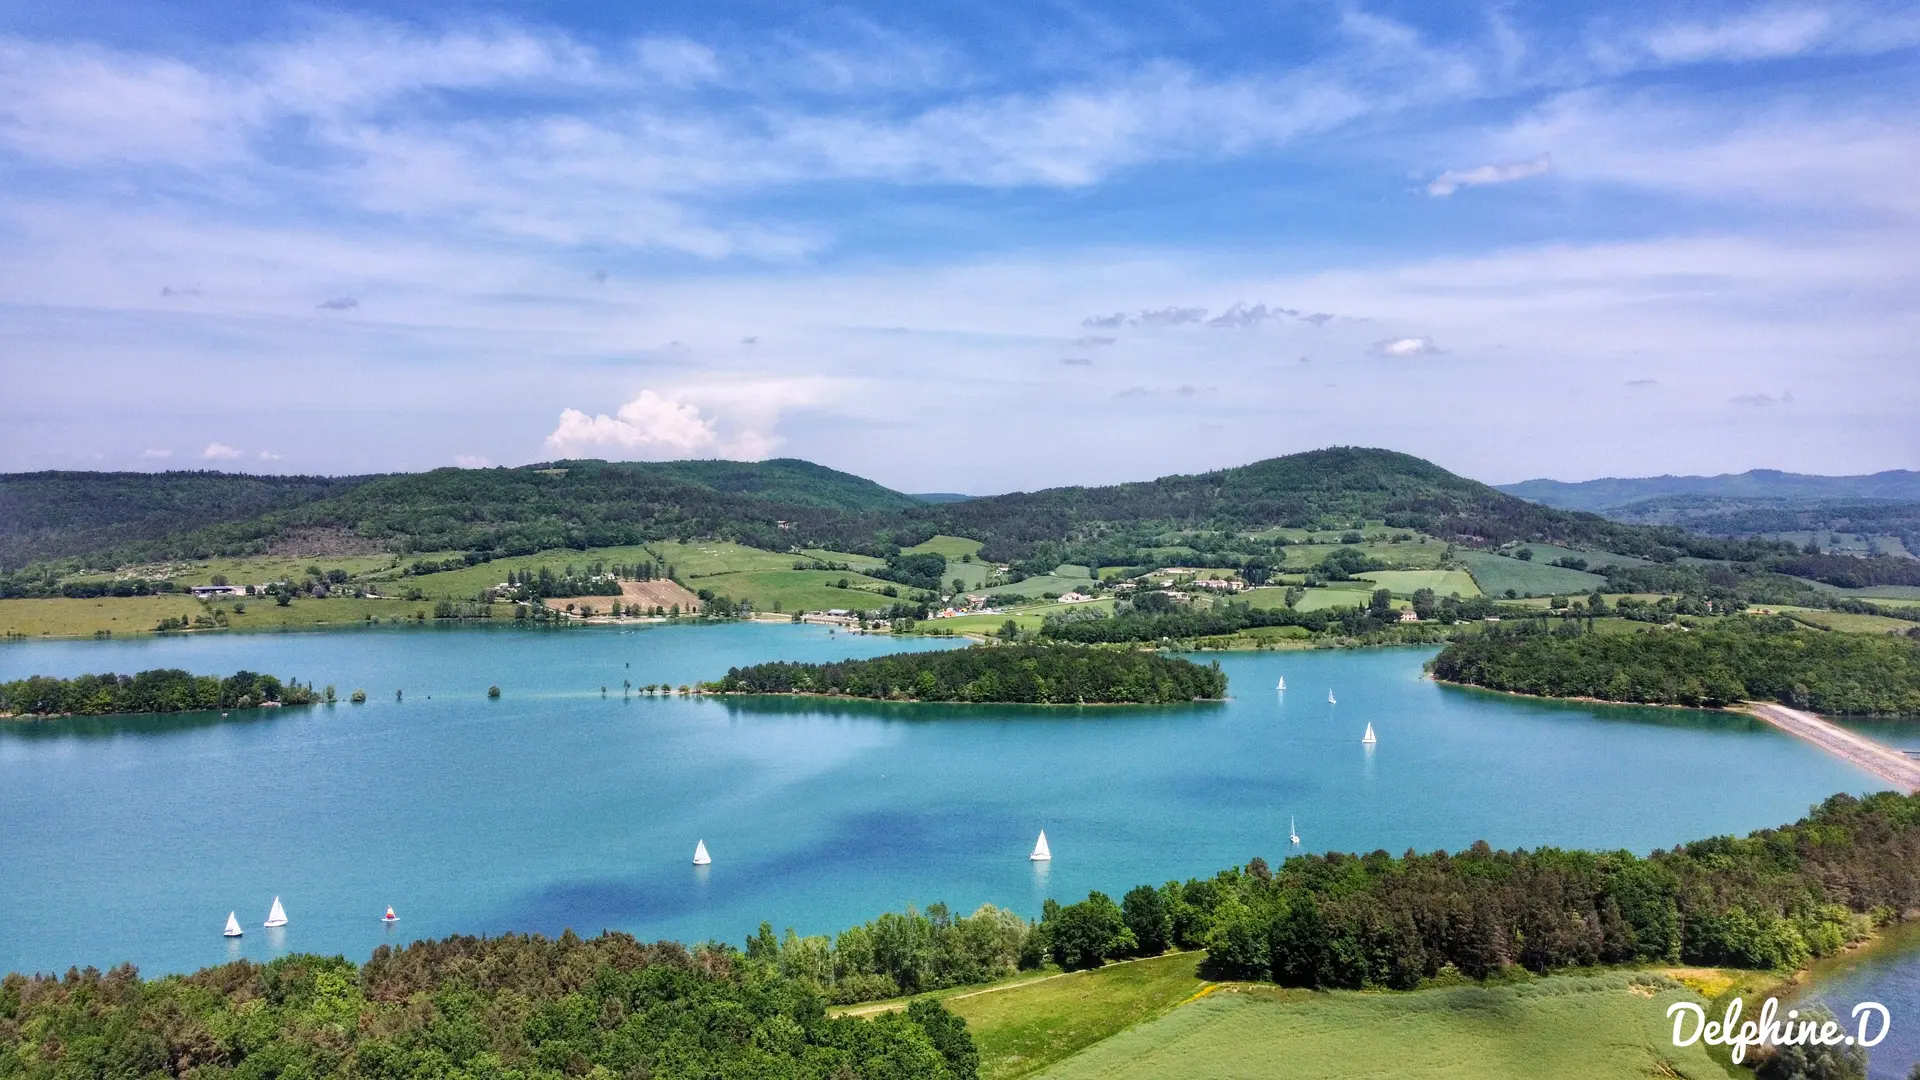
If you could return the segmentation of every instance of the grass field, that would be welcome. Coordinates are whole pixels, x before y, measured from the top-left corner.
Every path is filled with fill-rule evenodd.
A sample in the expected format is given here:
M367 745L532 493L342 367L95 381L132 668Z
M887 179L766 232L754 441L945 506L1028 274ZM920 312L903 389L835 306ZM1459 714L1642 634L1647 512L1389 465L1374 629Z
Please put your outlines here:
M536 572L544 566L559 575L570 565L581 571L597 561L609 564L631 564L652 560L653 556L642 546L619 547L582 550L562 548L524 556L511 556L455 570L412 576L384 574L368 584L370 589L383 594L397 593L407 589L419 589L429 599L470 600L483 590L504 582L510 572ZM790 567L794 557L787 556L781 566ZM416 556L403 559L403 566L415 561ZM423 559L432 559L436 556L418 556Z
M1772 608L1803 623L1829 630L1847 633L1887 633L1902 634L1920 624L1882 616L1845 613L1780 605Z
M1572 558L1583 559L1594 569L1615 565L1626 566L1651 565L1647 560L1603 551L1581 550L1540 543L1529 543L1524 546L1534 551L1534 563L1549 563L1562 558Z
M1369 581L1334 582L1324 586L1306 589L1304 594L1296 604L1296 610L1311 611L1339 607L1360 607L1369 603L1375 585ZM1255 608L1264 609L1284 607L1285 588L1263 587L1247 590L1233 598L1237 602L1244 602ZM1397 607L1408 606L1402 601Z
M1481 592L1471 575L1464 571L1454 570L1403 570L1366 572L1356 576L1388 589L1395 597L1407 597L1417 590L1423 588L1432 589L1438 598L1456 594L1463 598L1480 596Z
M29 637L87 637L104 630L116 634L150 632L162 619L183 617L189 619L206 612L202 605L190 597L174 596L144 597L81 599L60 598L0 600L0 632L23 634Z
M383 572L395 564L395 555L297 558L270 556L238 557L142 565L111 573L81 574L64 580L77 581L110 580L122 577L158 578L171 580L182 586L209 585L215 575L223 576L231 583L239 585L304 579L308 567L317 565L324 570L341 569L356 577ZM458 553L435 556L409 556L404 561L417 557L456 557Z
M1081 588L1090 582L1091 576L1086 567L1071 567L1063 565L1050 574L1032 576L1019 582L996 586L983 590L990 595L1015 594L1038 598L1048 592L1061 594Z
M1606 579L1600 575L1544 565L1540 560L1528 562L1480 551L1461 551L1456 554L1467 566L1484 595L1499 597L1508 589L1513 589L1522 596L1588 593L1606 584Z
M730 573L683 579L688 587L695 590L708 589L736 600L750 600L757 611L773 611L777 602L781 612L833 609L870 610L888 607L917 591L852 572L832 571L798 571L782 569L752 572ZM884 596L879 590L891 586L902 594L899 598ZM839 589L836 584L840 580L849 581L850 589Z
M812 548L801 549L800 557L832 563L843 563L856 570L863 571L884 566L886 560L870 556Z
M947 997L946 1005L967 1020L982 1055L982 1080L1004 1080L1031 1075L1077 1052L1171 1009L1208 985L1195 973L1200 954L1184 953L1019 984L1006 989Z
M963 555L973 555L977 558L977 554L982 545L980 541L942 534L935 536L920 544L901 549L903 554L935 553L944 556L951 562L959 562Z
M646 545L658 559L674 566L680 579L689 583L695 578L727 573L770 570L790 570L798 556L773 552L722 541L696 543L658 542ZM823 553L831 556L833 561L852 562L857 556Z
M948 632L957 635L990 635L998 632L1008 619L1012 619L1022 631L1037 631L1043 623L1043 615L1023 614L968 615L932 620L919 621L916 625L916 630L923 633Z
M1232 1080L1284 1076L1301 1080L1491 1080L1578 1077L1584 1080L1644 1080L1649 1077L1719 1078L1737 1075L1714 1063L1700 1045L1673 1048L1665 1008L1674 1001L1702 999L1676 982L1655 976L1610 973L1556 976L1512 986L1443 988L1409 993L1306 993L1232 985L1092 1046L1043 1073L1047 1080L1126 1080L1177 1076L1194 1080ZM1007 1041L992 1016L977 1025L975 1039L999 1052ZM999 1008L1010 1012L1050 984L1004 992ZM1023 1073L997 1070L983 1075L1013 1077ZM1031 1012L1046 1004L1034 999Z
M1310 568L1322 562L1328 554L1343 547L1355 547L1374 558L1398 568L1409 569L1430 569L1438 567L1446 545L1429 539L1425 544L1417 540L1398 543L1386 541L1367 541L1357 545L1345 545L1334 543L1297 544L1281 549L1280 553L1284 558L1284 567L1297 570Z

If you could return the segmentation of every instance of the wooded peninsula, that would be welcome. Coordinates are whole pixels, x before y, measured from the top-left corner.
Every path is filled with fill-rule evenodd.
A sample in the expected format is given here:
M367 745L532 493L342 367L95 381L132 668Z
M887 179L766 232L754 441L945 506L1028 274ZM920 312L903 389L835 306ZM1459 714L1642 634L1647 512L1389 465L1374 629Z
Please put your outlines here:
M1224 698L1228 679L1216 664L1206 666L1149 652L1052 645L1006 645L895 654L869 659L820 664L774 662L730 669L724 678L703 685L704 692L728 694L813 694L903 701L1056 704L1164 704Z
M331 699L332 689L317 694L311 685L244 670L224 679L217 676L196 676L181 669L153 669L130 675L107 673L65 678L38 676L0 683L0 717L40 717L60 715L98 715L128 713L165 713L200 710L246 708L264 705L303 705Z
M1429 670L1438 680L1539 696L1714 708L1745 700L1769 701L1826 713L1865 715L1909 715L1920 713L1920 640L1884 635L1844 634L1810 630L1787 618L1750 617L1725 620L1710 628L1659 627L1633 633L1582 633L1575 622L1548 631L1524 626L1488 628L1485 633L1453 641L1430 663Z

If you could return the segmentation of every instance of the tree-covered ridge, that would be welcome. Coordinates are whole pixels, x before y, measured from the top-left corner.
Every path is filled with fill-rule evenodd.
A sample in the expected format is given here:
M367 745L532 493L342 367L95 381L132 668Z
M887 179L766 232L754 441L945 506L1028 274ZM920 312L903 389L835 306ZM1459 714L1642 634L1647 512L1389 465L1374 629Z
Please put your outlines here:
M39 675L0 684L0 716L99 715L246 708L267 704L302 705L322 700L309 683L284 682L271 675L242 671L224 679L217 676L196 676L181 669L152 669L128 676L109 673L63 678ZM330 687L325 693L329 701L333 692Z
M1622 702L1715 707L1742 700L1762 700L1839 714L1920 715L1920 642L1903 637L1831 633L1805 629L1788 619L1743 617L1708 628L1657 628L1635 633L1580 633L1572 622L1552 632L1504 628L1451 642L1429 665L1436 679L1548 697L1583 697Z
M1209 667L1144 651L1096 649L1054 645L1009 645L908 653L822 664L778 662L731 668L724 678L704 685L709 692L756 694L822 694L893 700L1054 704L1160 704L1224 698L1227 680L1216 664Z
M342 494L367 481L370 477L281 476L236 474L211 471L174 471L154 473L49 471L0 475L0 568L17 567L31 561L58 558L158 539L221 522L236 521Z
M818 990L722 948L687 949L669 942L648 946L617 932L584 941L569 932L554 940L514 935L488 939L461 937L377 950L363 968L342 959L297 954L262 965L241 961L186 975L143 981L131 967L0 980L0 1079L63 1080L78 1077L231 1077L235 1080L421 1078L440 1080L561 1080L566 1077L704 1080L807 1078L811 1080L974 1080L979 1058L963 1022L930 1000L869 1020L828 1017Z

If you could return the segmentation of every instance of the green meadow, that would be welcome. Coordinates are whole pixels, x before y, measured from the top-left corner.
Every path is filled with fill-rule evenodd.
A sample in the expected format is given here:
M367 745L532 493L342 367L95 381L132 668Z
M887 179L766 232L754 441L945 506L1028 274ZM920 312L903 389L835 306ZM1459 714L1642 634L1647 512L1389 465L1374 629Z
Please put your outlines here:
M1566 558L1585 560L1590 568L1597 569L1609 566L1631 566L1650 565L1649 560L1603 551L1576 549L1541 543L1529 543L1522 545L1533 552L1533 563L1547 563Z
M1673 980L1649 973L1565 974L1499 987L1464 986L1400 993L1309 993L1233 984L1107 1039L1039 1074L1050 1080L1129 1080L1178 1076L1192 1080L1251 1080L1283 1075L1298 1080L1533 1080L1544 1077L1577 1077L1587 1080L1644 1080L1648 1077L1717 1078L1744 1075L1715 1063L1700 1045L1675 1049L1664 1010L1675 1001L1703 1002L1699 996ZM1009 1078L1026 1072L983 1070L983 1074ZM1026 997L1029 989L1006 991L1008 997ZM985 1025L975 1037L987 1048Z
M1546 565L1536 557L1535 561L1525 561L1486 552L1461 550L1455 554L1467 567L1483 594L1502 597L1509 588L1521 596L1589 593L1606 585L1606 579L1600 575Z
M717 574L683 579L687 587L695 590L708 589L737 601L749 601L755 610L788 612L845 608L851 610L870 610L888 607L900 600L882 594L884 588L894 588L904 598L915 590L848 571L799 571L785 569ZM850 586L845 589L838 588L837 583L844 580Z
M920 554L925 553L940 554L952 562L960 562L964 556L972 556L978 561L978 552L982 545L981 541L960 537L945 535L936 535L923 543L901 549L903 554Z
M1431 589L1438 598L1456 594L1463 598L1479 596L1481 591L1469 573L1457 570L1394 570L1365 572L1354 576L1373 583L1377 587L1387 588L1395 597L1408 597L1421 588Z

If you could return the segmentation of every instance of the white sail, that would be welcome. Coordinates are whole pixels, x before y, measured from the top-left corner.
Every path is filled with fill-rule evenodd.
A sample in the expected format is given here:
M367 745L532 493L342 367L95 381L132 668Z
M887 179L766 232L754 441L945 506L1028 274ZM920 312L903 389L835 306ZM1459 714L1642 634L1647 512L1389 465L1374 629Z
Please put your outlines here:
M288 924L288 919L280 899L277 895L273 901L268 917L263 926L268 927L278 927Z
M1297 827L1292 816L1290 816L1290 841L1292 845L1298 846L1301 842L1300 838L1297 832Z
M243 935L242 929L237 920L237 913L231 911L222 935L226 937L239 937Z
M1280 677L1275 688L1280 691L1284 691L1286 688L1284 677Z
M385 922L393 922L398 921L398 917L392 906L388 906L381 920Z
M712 861L702 839L697 842L696 849L692 861L694 865L709 865Z
M1330 688L1328 696L1328 702L1331 704L1335 704L1336 702L1334 694Z
M1043 829L1039 835L1036 845L1030 856L1030 861L1051 861L1050 849Z
M1369 721L1362 739L1362 744L1373 744L1377 742L1377 737Z

